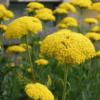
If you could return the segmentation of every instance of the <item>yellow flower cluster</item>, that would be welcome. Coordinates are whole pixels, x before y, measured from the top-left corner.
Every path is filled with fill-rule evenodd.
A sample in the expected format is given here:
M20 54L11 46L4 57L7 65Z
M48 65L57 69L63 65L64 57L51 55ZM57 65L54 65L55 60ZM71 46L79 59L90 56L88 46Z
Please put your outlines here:
M100 27L99 26L95 26L91 28L91 31L94 32L100 32Z
M48 60L44 59L39 59L35 61L36 64L41 65L47 65L48 64Z
M27 95L31 98L35 100L54 100L54 97L50 90L44 85L43 85L39 83L33 83L35 84L29 83L31 84L27 84L25 87L25 91Z
M100 34L95 32L88 32L85 36L91 40L97 41L100 40Z
M100 13L100 8L99 10L100 6L100 2L95 2L97 3L93 3L90 8L91 9L96 11Z
M97 51L95 55L96 57L100 57L100 51Z
M7 39L16 38L20 39L21 38L26 35L30 33L34 34L39 32L42 31L42 24L40 20L34 17L24 16L22 17L21 17L17 19L16 19L8 25L7 29L5 33L6 34L4 34Z
M0 30L5 31L7 30L7 26L5 25L0 24Z
M43 21L55 21L55 16L53 14L52 10L48 8L42 8L44 9L37 10L36 13L35 17L38 18Z
M14 15L10 10L6 9L4 5L0 4L0 20L8 20L13 17L14 17Z
M22 44L18 45L26 49L28 48L29 49L33 48L30 46L32 45L28 45L24 43L20 43Z
M77 20L75 18L71 17L65 17L65 18L61 20L61 22L56 26L59 28L63 28L74 27L78 26Z
M60 8L64 9L68 12L71 12L76 13L77 11L75 7L70 3L66 2L62 3L57 7Z
M26 49L18 45L12 45L14 46L9 46L6 51L6 52L11 53L22 53L26 51Z
M55 14L67 14L68 12L66 9L60 8L59 7L57 8L52 12Z
M40 3L36 2L31 2L27 5L27 9L26 9L30 14L30 12L34 12L34 11L39 9L44 8L44 5Z
M78 6L84 8L89 8L91 6L92 2L92 0L72 0L71 3L76 6Z
M65 30L61 30L53 34L49 35L43 40L40 48L42 56L43 55L44 55L55 58L57 61L58 59L58 62L62 64L64 63L67 64L65 63L74 64L79 64L83 62L88 59L92 58L93 57L95 53L95 49L93 45L90 40L83 35L78 33L73 32L69 30L63 29Z
M95 18L85 18L84 21L85 23L90 24L98 24L98 20Z

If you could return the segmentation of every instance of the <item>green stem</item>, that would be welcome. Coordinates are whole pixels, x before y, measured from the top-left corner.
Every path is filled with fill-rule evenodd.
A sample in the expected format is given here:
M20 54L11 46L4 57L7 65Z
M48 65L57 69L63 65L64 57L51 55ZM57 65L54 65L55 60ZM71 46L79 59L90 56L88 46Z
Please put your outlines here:
M35 73L34 72L32 60L29 48L28 47L28 43L29 45L28 41L28 37L26 35L26 39L27 49L27 53L30 65L30 67L32 71L32 81L35 82Z
M64 69L64 81L63 79L64 83L62 96L62 100L67 100L66 96L67 92L66 89L67 91L67 83L68 71L68 66L65 66Z

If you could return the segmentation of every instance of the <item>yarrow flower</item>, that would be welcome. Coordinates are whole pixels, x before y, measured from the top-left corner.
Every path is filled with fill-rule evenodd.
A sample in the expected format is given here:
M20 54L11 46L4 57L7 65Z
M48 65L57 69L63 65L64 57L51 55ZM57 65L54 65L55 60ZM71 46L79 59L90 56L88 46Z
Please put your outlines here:
M90 24L98 24L98 20L95 18L85 18L84 21L85 23Z
M91 31L94 32L100 32L100 27L99 26L95 26L91 28Z
M31 83L29 85L28 83L25 87L25 91L27 95L31 98L35 100L54 100L54 97L50 90L44 85L39 83L33 83L35 84Z
M95 32L88 32L85 36L91 40L95 41L99 41L100 39L100 34Z
M39 9L44 8L44 5L38 2L32 2L28 3L26 11L27 10L30 14L30 12L34 12L34 11Z
M4 5L0 4L0 20L8 20L13 17L14 17L13 11L12 13L10 10L6 9L6 7Z
M40 20L34 17L24 16L22 17L21 17L17 19L16 19L12 22L9 24L8 25L7 29L4 35L6 35L4 36L8 39L16 38L19 39L23 37L24 36L25 36L30 33L35 34L41 31L42 31L42 24Z
M78 6L84 8L89 8L91 6L92 2L92 0L72 0L71 3L76 6Z
M78 26L77 20L75 18L71 17L65 17L65 18L61 20L61 22L56 26L59 28L63 28L74 27Z
M0 30L2 31L6 31L7 30L7 26L5 25L0 24Z
M66 2L62 3L57 7L67 10L65 11L76 13L77 11L75 7L70 3Z
M67 30L63 29L65 30L61 30L53 34L49 35L43 40L40 48L42 56L43 55L45 55L49 57L54 58L60 63L63 64L63 63L65 64L69 63L67 64L79 64L83 62L88 59L90 59L94 56L95 52L95 49L91 41L83 35L78 33L77 33Z
M9 46L6 50L6 52L11 53L22 53L26 51L26 49L18 45L12 45L14 46Z
M26 49L31 49L32 48L31 45L28 45L24 43L20 43L22 44L18 45Z
M97 51L95 54L96 57L100 57L100 51Z
M36 64L41 65L47 65L48 64L48 60L44 59L39 59L35 61Z

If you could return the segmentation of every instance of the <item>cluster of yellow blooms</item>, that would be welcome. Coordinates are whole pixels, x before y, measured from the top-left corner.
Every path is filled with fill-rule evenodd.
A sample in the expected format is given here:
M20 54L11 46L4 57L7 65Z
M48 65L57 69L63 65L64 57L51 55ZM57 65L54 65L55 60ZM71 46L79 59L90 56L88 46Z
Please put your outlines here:
M97 51L95 55L96 57L100 57L100 51Z
M100 27L99 26L95 26L91 28L91 31L94 32L100 32Z
M95 32L88 32L85 36L91 40L96 41L100 40L100 34Z
M0 24L0 30L5 31L7 30L7 26L5 25Z
M61 20L61 22L56 26L59 28L63 28L74 27L78 26L78 23L76 19L72 17L65 17L65 18Z
M59 63L66 63L75 64L79 64L83 62L88 59L92 58L93 57L95 53L95 49L93 45L90 40L83 35L78 33L73 32L69 30L63 29L65 30L61 30L53 34L49 35L42 41L41 48L41 52L43 55L47 55L48 56L53 57L57 60L58 60Z
M35 61L36 64L41 65L47 65L48 64L48 60L44 59L39 59Z
M12 45L14 46L9 46L6 50L6 52L11 53L22 53L26 51L26 49L21 46L17 45Z
M72 0L71 3L76 6L84 8L89 8L92 4L92 0Z
M7 39L15 38L19 39L26 35L30 33L34 34L39 32L42 31L42 24L40 20L34 17L24 16L22 17L21 17L17 19L16 19L12 22L9 24L8 25L7 29L5 33L6 34L4 34Z
M33 83L35 84L31 83L29 85L28 83L25 87L25 91L27 95L31 98L35 100L54 100L54 97L50 90L44 85L43 85L39 83Z
M39 9L44 8L44 5L40 3L36 2L31 2L27 5L27 9L25 9L29 12L34 12L34 11Z
M14 15L10 10L6 9L4 5L0 4L0 20L8 20L13 17L14 17Z
M85 18L84 21L85 23L90 24L98 24L98 20L95 18Z

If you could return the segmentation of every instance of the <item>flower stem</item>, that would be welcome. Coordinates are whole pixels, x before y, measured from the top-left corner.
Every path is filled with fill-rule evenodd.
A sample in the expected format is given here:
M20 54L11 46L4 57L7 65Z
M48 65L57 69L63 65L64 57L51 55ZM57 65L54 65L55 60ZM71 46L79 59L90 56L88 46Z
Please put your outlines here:
M67 92L66 89L67 91L67 83L68 71L68 66L65 66L64 69L64 77L63 82L64 80L63 91L62 96L62 100L67 100L66 96Z
M32 72L32 81L35 82L35 73L34 72L32 60L30 52L28 45L29 45L28 41L28 37L26 35L26 39L27 49L27 53L30 65Z

